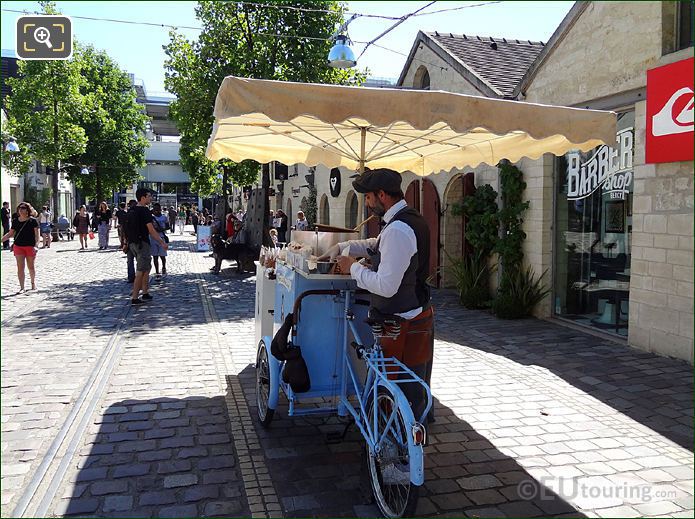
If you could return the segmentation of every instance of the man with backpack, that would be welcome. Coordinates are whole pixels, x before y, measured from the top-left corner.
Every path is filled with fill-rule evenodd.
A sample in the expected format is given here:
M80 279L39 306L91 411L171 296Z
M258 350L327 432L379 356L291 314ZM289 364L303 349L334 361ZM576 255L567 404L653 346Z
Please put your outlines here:
M118 207L114 214L114 216L117 222L117 228L120 244L122 250L127 244L125 237L125 223L127 214L125 202L121 202Z
M132 209L137 205L137 200L131 199L128 203L128 210L123 218L123 222L121 225L121 232L123 241L122 250L127 256L127 283L134 283L135 277L135 257L129 249L127 235L127 225L128 217L131 213Z
M128 247L136 262L136 270L131 299L131 306L137 306L153 299L149 292L149 274L152 263L149 236L164 250L168 250L168 245L154 229L152 215L149 206L152 196L151 190L144 188L140 188L135 192L138 203L128 214L126 226L127 230ZM142 298L138 297L142 289Z

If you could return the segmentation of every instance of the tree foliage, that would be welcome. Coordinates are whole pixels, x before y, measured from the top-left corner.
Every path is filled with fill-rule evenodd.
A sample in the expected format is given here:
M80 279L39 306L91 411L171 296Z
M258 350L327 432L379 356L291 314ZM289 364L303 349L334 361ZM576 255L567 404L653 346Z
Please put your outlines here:
M73 58L69 60L56 60L18 61L18 77L5 79L12 90L12 95L8 96L5 104L8 115L8 132L16 138L24 157L30 156L44 164L53 165L85 150L87 136L84 130L78 123L78 115L85 104L79 89L86 83L80 73L79 62ZM44 14L59 14L53 2L40 2Z
M89 139L83 152L72 156L70 162L77 165L70 169L70 177L87 197L95 196L99 202L105 198L105 194L137 181L139 176L138 169L145 165L145 153L148 143L144 135L147 118L136 101L136 95L129 78L107 54L90 46L80 46L76 48L75 54L83 80L80 90L84 100L83 108L78 115L78 123L85 131ZM95 165L94 171L88 175L80 175L80 165Z
M337 2L322 0L283 1L283 6L323 9L330 12L298 11L278 8L273 0L259 0L252 5L233 2L199 1L195 11L203 30L196 41L189 41L175 31L170 32L170 43L163 48L167 56L165 85L177 98L170 107L170 115L176 122L181 134L181 164L191 177L194 190L208 195L218 189L216 178L218 164L207 160L204 153L212 129L215 97L224 77L230 75L253 78L301 82L359 84L365 76L350 70L333 69L326 65L326 58L332 44L328 39L343 20L343 6ZM256 182L259 170L257 163L238 165L230 161L224 162L231 167L231 182L240 187ZM318 39L300 39L295 36L310 36Z
M22 151L15 160L25 164L29 157L47 165L54 166L62 162L73 164L67 168L69 178L89 197L99 193L100 200L105 193L133 182L138 178L137 168L144 166L144 151L148 144L144 136L146 118L135 101L135 94L128 77L105 52L76 43L73 55L70 60L18 61L18 78L8 78L7 82L12 89L12 95L7 98L8 125L7 132L16 137ZM40 2L45 14L59 14L53 2ZM83 165L97 165L96 172L86 176L79 174ZM57 194L53 192L54 206L57 206Z

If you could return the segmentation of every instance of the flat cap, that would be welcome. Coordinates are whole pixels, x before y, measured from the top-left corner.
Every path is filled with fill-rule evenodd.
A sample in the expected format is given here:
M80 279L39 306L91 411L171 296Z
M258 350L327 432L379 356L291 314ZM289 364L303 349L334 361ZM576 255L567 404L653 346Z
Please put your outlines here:
M375 192L381 190L392 193L398 193L401 189L401 182L402 178L400 174L393 170L385 168L380 168L367 171L361 175L352 182L353 188L359 193Z

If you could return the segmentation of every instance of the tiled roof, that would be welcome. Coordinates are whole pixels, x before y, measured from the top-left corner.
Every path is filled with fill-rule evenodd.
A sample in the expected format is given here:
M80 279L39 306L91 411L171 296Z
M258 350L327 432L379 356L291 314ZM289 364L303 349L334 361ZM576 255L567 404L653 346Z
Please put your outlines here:
M503 97L511 97L515 88L543 48L545 43L524 40L484 37L434 32L427 32L427 36L436 41L444 49L461 62L495 90Z

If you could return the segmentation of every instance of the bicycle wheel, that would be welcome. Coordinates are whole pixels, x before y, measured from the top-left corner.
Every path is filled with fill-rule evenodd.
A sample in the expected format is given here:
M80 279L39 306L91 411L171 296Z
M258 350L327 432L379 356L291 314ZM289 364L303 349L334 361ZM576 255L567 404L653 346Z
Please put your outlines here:
M414 515L418 497L418 486L413 485L410 481L410 461L406 426L400 410L392 393L388 389L381 387L378 392L377 399L378 418L377 423L377 433L379 438L384 437L380 444L379 452L373 452L367 443L366 450L369 475L373 493L380 510L385 517L394 518ZM373 422L374 407L373 398L369 398L367 409L368 422L370 427Z
M261 341L258 348L256 366L256 397L259 421L264 428L268 428L273 417L274 413L274 409L270 409L268 405L270 393L270 370L267 351L263 341Z

